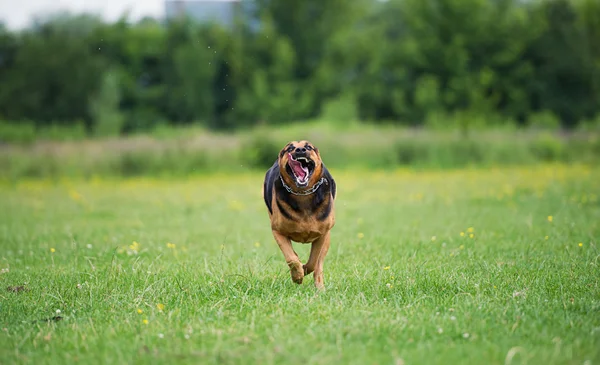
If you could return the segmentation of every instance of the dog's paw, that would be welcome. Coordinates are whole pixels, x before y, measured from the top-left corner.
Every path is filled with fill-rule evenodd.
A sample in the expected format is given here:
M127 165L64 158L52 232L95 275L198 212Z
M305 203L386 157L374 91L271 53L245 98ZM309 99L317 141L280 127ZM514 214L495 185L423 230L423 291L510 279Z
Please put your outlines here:
M305 264L306 265L303 265L304 276L306 276L310 274L314 271L314 268L312 267L310 267Z
M294 262L289 264L291 276L293 281L294 282L298 284L302 284L303 279L304 275L304 270L303 265L299 262Z

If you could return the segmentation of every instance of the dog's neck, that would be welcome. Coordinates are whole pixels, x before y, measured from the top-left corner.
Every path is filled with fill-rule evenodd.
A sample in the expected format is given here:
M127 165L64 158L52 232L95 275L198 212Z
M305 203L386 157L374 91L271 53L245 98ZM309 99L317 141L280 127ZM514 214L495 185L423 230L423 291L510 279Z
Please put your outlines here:
M320 186L324 183L328 183L324 176L315 184L313 186L306 190L298 191L293 190L291 187L286 184L281 174L280 173L280 178L281 182L286 190L290 193L294 195L304 196L312 194L319 189Z

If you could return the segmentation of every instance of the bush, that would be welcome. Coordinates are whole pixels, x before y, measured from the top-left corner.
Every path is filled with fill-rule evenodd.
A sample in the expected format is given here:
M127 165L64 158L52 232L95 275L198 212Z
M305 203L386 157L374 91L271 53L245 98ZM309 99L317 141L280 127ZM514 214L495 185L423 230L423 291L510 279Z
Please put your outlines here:
M244 162L249 167L262 169L271 167L278 157L278 154L283 146L277 145L273 140L268 137L263 136L259 134L254 134L246 140L239 152L240 154L240 160Z
M9 179L14 181L21 178L57 178L65 174L64 163L52 155L32 156L25 153L18 153L11 152L0 154L0 177Z
M30 143L34 141L36 137L36 133L34 124L30 122L25 121L17 122L12 122L0 121L0 143Z
M87 135L85 127L83 121L79 121L73 124L60 124L56 123L45 126L39 127L36 133L37 138L46 140L63 141L72 141L85 139Z
M397 142L395 147L397 158L397 162L401 165L412 165L422 163L430 160L429 154L431 150L430 146L427 145L425 141L410 139L408 140L404 140Z
M332 99L331 99L323 103L322 109L320 117L322 120L335 123L346 123L359 120L357 106L355 99L352 95L343 95Z
M563 159L564 149L564 142L560 139L556 137L549 133L544 133L539 136L535 138L531 145L532 152L537 158L539 160L547 162L558 161Z
M579 124L577 129L578 131L587 132L600 132L600 113L593 118L588 119L583 121Z
M592 162L598 158L594 156L597 144L600 145L600 141L594 136L583 140L571 139L563 139L548 133L543 133L530 140L522 138L516 139L506 136L495 134L491 136L481 136L477 139L470 138L450 137L434 139L413 138L400 141L396 143L395 148L398 164L443 168L458 168L471 165L482 166L517 164L525 164L537 162L550 162L570 160Z
M94 122L94 135L99 137L118 136L122 131L125 119L123 114L119 111L119 104L121 99L119 83L120 82L117 72L105 72L98 94L94 96L90 102L90 107Z
M0 142L21 144L26 143L32 143L37 139L59 141L68 141L81 140L87 137L86 130L83 121L73 124L56 124L45 125L37 128L32 122L25 121L19 122L0 122Z
M542 112L534 113L529 116L528 121L529 126L536 129L555 130L560 127L560 120L555 114L550 111L544 111Z

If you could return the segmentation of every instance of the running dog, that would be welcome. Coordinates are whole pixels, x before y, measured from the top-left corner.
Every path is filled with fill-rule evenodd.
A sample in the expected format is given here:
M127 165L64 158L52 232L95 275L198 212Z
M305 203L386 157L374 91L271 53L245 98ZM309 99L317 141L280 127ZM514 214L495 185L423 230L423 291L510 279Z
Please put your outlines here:
M272 166L266 173L262 190L264 201L268 210L273 235L282 252L290 270L292 280L298 284L302 283L304 276L313 273L315 288L324 289L323 268L324 260L330 246L330 230L335 226L335 211L334 204L336 196L336 183L322 161L318 149L309 142L304 140L290 142L281 150L277 159ZM312 243L308 261L303 265L292 246L292 241L299 243Z

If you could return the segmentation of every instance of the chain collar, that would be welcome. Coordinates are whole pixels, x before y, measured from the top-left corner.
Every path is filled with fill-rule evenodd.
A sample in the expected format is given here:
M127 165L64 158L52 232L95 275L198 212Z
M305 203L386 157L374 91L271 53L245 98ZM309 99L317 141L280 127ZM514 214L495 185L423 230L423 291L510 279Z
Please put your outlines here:
M313 193L324 183L328 184L328 181L323 177L315 184L309 189L303 191L297 192L299 191L295 191L285 183L281 175L280 174L280 179L285 189L290 193L294 195L298 195L303 196L309 195Z

